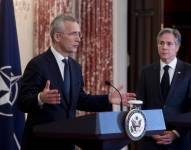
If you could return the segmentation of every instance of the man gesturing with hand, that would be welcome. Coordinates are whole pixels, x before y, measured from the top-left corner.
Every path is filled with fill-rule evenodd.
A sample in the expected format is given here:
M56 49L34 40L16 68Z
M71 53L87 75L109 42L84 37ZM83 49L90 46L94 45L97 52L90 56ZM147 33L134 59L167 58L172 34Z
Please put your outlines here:
M87 95L83 89L84 84L82 74L81 67L70 55L76 52L81 40L81 34L78 22L71 16L58 15L52 22L50 28L50 34L52 41L52 45L47 51L32 59L28 64L24 72L21 82L21 87L19 91L18 104L20 110L28 114L25 127L22 143L21 150L55 150L59 149L64 150L70 150L74 149L74 145L66 140L52 139L38 137L32 132L35 125L43 124L62 120L66 121L75 118L76 110L91 111L95 112L102 111L112 111L112 104L120 104L120 99L119 94L115 91L110 94L110 96L106 95ZM122 93L123 100L123 104L127 104L127 100L136 98L134 93Z

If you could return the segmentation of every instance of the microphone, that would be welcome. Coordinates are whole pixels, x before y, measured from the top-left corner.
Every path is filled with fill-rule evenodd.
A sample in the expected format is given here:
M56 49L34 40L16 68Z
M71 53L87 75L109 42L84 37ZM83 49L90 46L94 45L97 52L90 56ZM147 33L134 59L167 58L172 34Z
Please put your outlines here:
M112 84L108 81L105 81L105 84L108 86L110 86L115 89L118 93L120 97L120 111L123 111L122 96L117 88Z

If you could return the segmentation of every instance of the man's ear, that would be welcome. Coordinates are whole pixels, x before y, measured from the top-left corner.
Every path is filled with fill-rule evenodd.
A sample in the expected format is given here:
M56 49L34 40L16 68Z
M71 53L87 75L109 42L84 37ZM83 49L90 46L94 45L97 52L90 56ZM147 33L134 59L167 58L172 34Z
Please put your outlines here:
M54 36L54 40L56 41L60 41L61 37L61 34L57 33L55 33Z
M177 45L176 49L177 47L176 52L177 54L180 48L180 45Z

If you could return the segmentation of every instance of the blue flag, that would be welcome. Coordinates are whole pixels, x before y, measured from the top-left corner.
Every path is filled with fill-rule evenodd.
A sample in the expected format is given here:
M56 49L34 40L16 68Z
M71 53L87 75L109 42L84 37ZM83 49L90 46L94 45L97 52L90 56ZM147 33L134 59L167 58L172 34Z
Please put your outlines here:
M24 114L17 110L16 99L18 94L19 84L19 80L21 77L21 73L20 60L18 43L17 36L15 18L14 13L13 0L0 0L0 150L20 150L20 143L23 129L24 125Z

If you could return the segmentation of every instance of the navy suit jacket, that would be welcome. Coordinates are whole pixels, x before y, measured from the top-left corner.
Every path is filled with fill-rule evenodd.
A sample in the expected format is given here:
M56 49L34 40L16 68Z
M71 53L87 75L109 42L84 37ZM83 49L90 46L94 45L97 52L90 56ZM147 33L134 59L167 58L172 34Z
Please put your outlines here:
M142 71L140 80L137 91L137 98L143 100L143 109L155 109L159 108L163 110L164 116L165 117L169 116L167 115L172 115L176 116L176 114L184 113L189 111L191 104L191 65L184 62L178 59L176 67L167 98L166 102L162 98L160 86L160 63L152 64L145 67ZM189 148L190 147L186 148L184 147L190 145L190 140L183 137L187 136L188 138L187 132L186 130L173 127L167 124L167 130L170 130L175 129L179 132L180 136L180 138L179 138L172 143L176 145L177 146L172 146L174 150L185 150Z
M46 140L40 140L34 135L32 131L34 126L38 124L46 123L61 120L74 118L76 114L76 109L80 110L89 111L102 111L111 110L111 104L109 103L107 95L98 96L94 96L88 95L84 92L83 87L83 81L81 69L80 65L76 61L69 57L70 74L71 78L71 85L70 98L69 103L65 98L63 92L63 80L58 66L55 58L50 49L42 54L32 59L28 64L24 72L21 82L21 87L19 91L18 101L18 106L21 111L28 113L27 119L26 121L22 147L23 150L27 149L38 149L41 145L41 148L45 149L52 149L51 146L55 148L55 146L61 143L54 143L52 139L50 143ZM61 95L61 103L57 105L43 104L43 107L39 106L38 101L38 95L44 88L46 84L47 80L50 80L50 89L58 89ZM66 146L62 146L65 144L62 144L61 147L68 150L71 149Z

